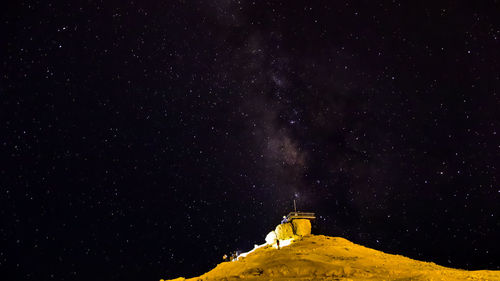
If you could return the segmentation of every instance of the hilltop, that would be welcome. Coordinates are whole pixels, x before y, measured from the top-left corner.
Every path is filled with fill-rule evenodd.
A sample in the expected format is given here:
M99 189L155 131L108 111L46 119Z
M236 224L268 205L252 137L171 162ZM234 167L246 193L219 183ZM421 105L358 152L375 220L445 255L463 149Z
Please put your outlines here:
M307 235L289 240L291 244L278 250L275 245L269 243L256 248L244 257L240 256L238 260L221 263L210 271L200 276L189 279L179 278L174 280L307 280L428 280L482 280L487 281L500 280L500 271L468 271L443 267L431 262L418 261L399 255L388 254L353 243L343 238L318 235Z

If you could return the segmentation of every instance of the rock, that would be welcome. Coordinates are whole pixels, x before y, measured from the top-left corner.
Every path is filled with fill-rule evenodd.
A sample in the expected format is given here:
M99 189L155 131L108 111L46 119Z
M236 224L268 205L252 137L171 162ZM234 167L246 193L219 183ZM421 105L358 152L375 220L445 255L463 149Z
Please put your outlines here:
M292 221L294 233L299 236L303 236L311 234L311 224L310 220L306 219L295 219Z
M265 240L268 245L271 245L275 243L277 239L275 231L271 231L266 237Z
M294 235L293 228L291 223L282 223L284 224L280 224L276 227L275 231L277 239L282 240L290 239L294 237Z

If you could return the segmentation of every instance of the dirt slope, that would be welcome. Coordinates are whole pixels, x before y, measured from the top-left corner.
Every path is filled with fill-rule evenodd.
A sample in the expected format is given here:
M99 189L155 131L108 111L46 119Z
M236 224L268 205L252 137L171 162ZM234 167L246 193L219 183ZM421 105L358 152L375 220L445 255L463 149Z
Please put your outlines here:
M389 254L361 246L342 238L317 235L310 235L294 241L290 246L278 250L270 246L260 248L237 261L220 263L217 267L201 276L186 280L321 280L396 280L400 281L407 280L475 280L500 281L500 271L467 271L443 267L432 263L413 260L402 256ZM173 280L185 280L184 278L178 278Z

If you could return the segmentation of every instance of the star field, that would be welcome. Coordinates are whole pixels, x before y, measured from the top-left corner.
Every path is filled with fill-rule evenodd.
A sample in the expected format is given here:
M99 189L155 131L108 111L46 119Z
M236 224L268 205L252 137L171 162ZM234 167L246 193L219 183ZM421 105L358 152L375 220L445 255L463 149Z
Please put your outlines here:
M296 198L299 209L318 213L312 233L342 237L371 248L462 269L500 269L500 181L500 119L499 4L495 1L441 1L410 3L399 1L366 2L346 1L214 1L74 1L62 3L51 1L24 1L7 4L0 14L3 27L0 58L0 270L3 280L155 280L166 277L196 276L215 266L230 251L252 249L290 211Z

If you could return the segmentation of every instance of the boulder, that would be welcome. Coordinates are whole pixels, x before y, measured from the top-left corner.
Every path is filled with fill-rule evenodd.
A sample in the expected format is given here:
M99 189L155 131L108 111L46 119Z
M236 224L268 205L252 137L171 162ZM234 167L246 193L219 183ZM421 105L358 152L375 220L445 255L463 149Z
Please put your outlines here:
M306 219L294 219L292 222L295 235L302 236L308 235L311 234L311 224L310 220Z
M268 245L271 245L275 243L277 239L277 237L275 231L271 231L266 237L265 240Z
M276 227L275 231L277 239L282 240L293 238L294 236L293 228L291 223L282 223L284 224L280 224Z

